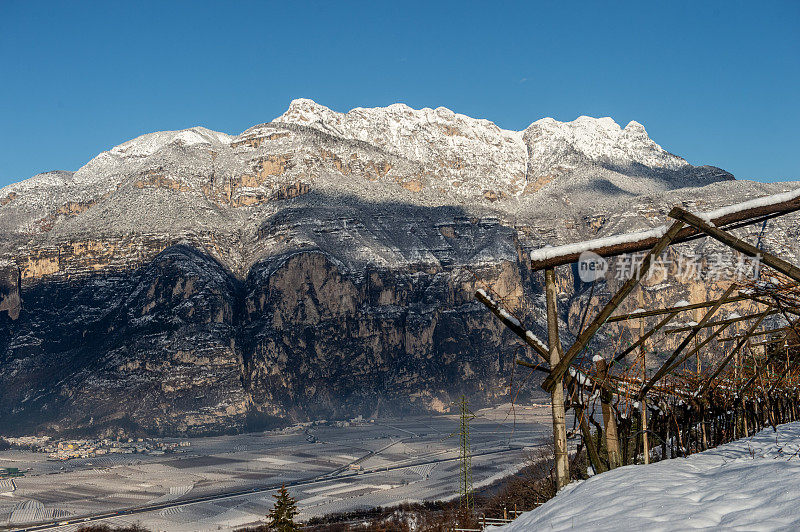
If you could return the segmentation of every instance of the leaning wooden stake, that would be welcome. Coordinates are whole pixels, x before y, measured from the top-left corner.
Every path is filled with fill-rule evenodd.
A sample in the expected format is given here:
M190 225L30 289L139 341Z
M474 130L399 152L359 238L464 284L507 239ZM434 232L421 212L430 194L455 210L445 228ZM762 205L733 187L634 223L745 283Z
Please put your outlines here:
M671 218L682 221L707 235L748 256L757 258L763 263L795 280L800 282L800 268L770 253L756 247L710 224L701 218L679 207L674 207L669 214Z
M580 428L583 436L583 440L586 447L590 462L596 474L602 473L606 470L601 460L593 439L591 436L591 429L589 426L585 416L585 408L581 405L575 407L575 415L578 416Z
M577 379L566 373L565 378L565 383L570 391L571 399L575 409L575 415L579 421L583 441L586 447L590 462L593 468L596 473L601 473L607 470L600 458L589 425L586 419L585 408L581 402L580 391L580 385ZM539 365L520 360L516 360L516 364L528 368L546 373L550 370ZM589 378L584 374L579 374L583 378Z
M551 391L551 402L553 421L554 452L557 482L558 490L569 483L569 466L567 449L564 392L562 380L560 377ZM557 366L561 357L561 346L558 332L557 299L557 291L555 283L555 272L553 268L548 268L545 272L546 296L548 331L548 341L550 353L550 368Z
M600 394L607 450L608 455L609 469L613 469L622 465L622 461L615 413L610 402L612 398L607 392L601 390ZM608 368L606 360L599 356L595 359L598 379L602 381L606 379L608 375Z

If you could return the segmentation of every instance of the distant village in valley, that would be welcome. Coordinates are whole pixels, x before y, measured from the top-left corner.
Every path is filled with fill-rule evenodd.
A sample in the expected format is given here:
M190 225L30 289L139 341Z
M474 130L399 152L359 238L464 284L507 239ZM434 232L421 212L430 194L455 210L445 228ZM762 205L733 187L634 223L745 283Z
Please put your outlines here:
M86 439L64 440L52 439L48 436L25 436L16 438L12 437L4 438L11 448L24 449L36 452L47 453L49 460L63 461L75 458L89 458L111 454L144 454L157 456L172 453L185 452L191 445L190 441L186 440L174 442L167 442L157 438ZM0 469L0 476L4 471Z

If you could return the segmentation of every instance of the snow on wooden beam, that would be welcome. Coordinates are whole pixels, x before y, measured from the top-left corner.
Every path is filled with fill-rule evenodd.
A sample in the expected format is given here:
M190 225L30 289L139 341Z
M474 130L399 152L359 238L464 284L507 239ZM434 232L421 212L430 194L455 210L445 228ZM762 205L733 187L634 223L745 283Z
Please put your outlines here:
M519 365L549 374L550 370L548 346L497 302L483 289L478 289L475 294L476 299L482 303L512 331L534 350L542 358L542 363L536 365L520 360L514 361ZM594 380L586 374L571 367L569 379L573 379L582 386L587 386L593 384ZM601 387L615 393L617 392L607 383L598 383Z
M712 300L693 304L678 304L672 307L665 308L646 311L641 311L614 316L608 319L606 323L611 323L626 320L643 318L697 309L710 307L717 304L718 300ZM726 304L751 299L749 296L739 295L727 299L722 303Z
M758 248L718 228L713 224L707 222L702 218L678 207L674 207L669 214L672 219L679 220L726 245L746 255L759 258L761 262L800 283L800 269L772 254Z
M474 296L482 303L510 329L535 351L543 360L547 365L546 367L549 373L549 347L542 341L531 331L525 328L520 321L503 308L500 304L492 299L486 291L482 289L478 289Z
M610 236L561 246L540 248L531 252L531 261L532 269L537 270L577 262L581 253L585 251L591 251L603 257L611 257L623 254L644 251L653 247L663 235L668 226L661 226L653 229L620 235ZM735 224L739 227L747 224L742 222L756 223L765 217L769 217L786 214L800 210L800 188L789 192L763 197L700 214L701 219L717 227L723 227ZM689 227L682 230L672 242L680 243L697 237L699 231L695 228Z

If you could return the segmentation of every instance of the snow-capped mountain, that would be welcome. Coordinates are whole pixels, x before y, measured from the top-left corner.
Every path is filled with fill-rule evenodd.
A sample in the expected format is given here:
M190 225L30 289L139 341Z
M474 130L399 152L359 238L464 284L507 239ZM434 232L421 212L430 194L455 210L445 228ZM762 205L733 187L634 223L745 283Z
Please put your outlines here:
M77 429L97 432L204 433L281 423L285 420L444 408L454 395L467 392L478 403L501 398L518 344L472 297L477 287L493 287L530 323L541 323L538 281L524 257L533 248L660 225L672 204L703 211L798 186L784 183L762 184L738 180L716 167L696 167L659 147L635 121L622 128L611 119L582 117L568 123L543 118L519 133L442 108L414 110L402 104L338 113L309 100L295 100L283 115L233 136L199 128L143 135L99 154L75 172L49 172L0 189L0 378L0 419L16 431ZM582 304L569 270L561 271L563 318L571 326ZM647 296L652 301L698 297L716 288L698 284L687 294L665 284ZM797 225L776 220L772 233L776 246L799 241ZM699 240L697 253L710 252Z
M415 110L401 104L337 113L311 100L294 100L284 115L234 136L201 128L145 134L99 154L77 171L48 173L0 189L0 229L20 235L41 234L79 229L158 231L190 230L198 224L217 226L219 215L242 217L237 208L263 205L276 198L312 191L329 194L350 194L423 206L485 206L524 218L555 203L571 202L584 193L588 202L617 202L633 196L732 180L732 175L712 167L695 167L659 147L636 121L621 129L611 118L580 117L570 123L541 118L522 132L504 130L487 120L474 119L443 108ZM100 203L111 204L102 218L91 221L90 207ZM185 192L180 199L161 195L163 188ZM78 209L86 224L67 224ZM117 219L110 227L106 214Z

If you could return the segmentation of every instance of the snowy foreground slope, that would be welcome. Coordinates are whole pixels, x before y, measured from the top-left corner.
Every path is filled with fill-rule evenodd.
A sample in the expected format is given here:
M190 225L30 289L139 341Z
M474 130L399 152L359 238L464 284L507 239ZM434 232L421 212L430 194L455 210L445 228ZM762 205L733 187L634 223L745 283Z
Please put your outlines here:
M496 530L511 532L535 530L637 530L660 531L699 530L744 530L751 531L800 530L800 421L780 426L777 432L767 429L752 437L736 441L685 459L668 460L645 466L628 466L567 486L552 500L535 510L524 514L512 523Z

